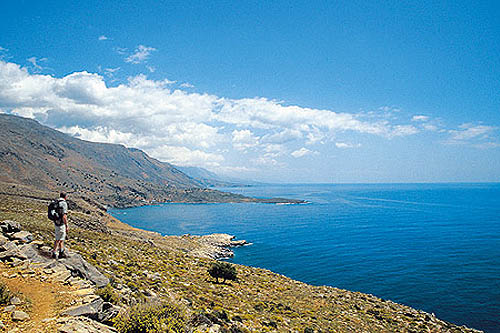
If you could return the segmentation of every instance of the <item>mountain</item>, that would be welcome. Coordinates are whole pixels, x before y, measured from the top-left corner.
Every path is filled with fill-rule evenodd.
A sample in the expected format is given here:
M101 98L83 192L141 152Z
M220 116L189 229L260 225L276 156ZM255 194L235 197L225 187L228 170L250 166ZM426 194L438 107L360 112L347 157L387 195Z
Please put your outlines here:
M236 202L257 200L238 195L206 189L204 182L190 177L170 164L156 160L139 149L128 148L122 145L90 142L78 139L42 125L36 121L12 115L0 114L0 182L25 185L40 190L75 192L103 204L118 207L125 207L157 202Z
M175 168L181 171L188 176L197 180L203 185L209 187L226 187L245 186L243 182L234 182L226 178L208 170L200 167L186 166L175 166Z
M181 171L187 175L201 182L203 185L211 187L241 187L262 184L262 183L251 180L225 176L217 174L201 167L185 166L175 166L175 168Z

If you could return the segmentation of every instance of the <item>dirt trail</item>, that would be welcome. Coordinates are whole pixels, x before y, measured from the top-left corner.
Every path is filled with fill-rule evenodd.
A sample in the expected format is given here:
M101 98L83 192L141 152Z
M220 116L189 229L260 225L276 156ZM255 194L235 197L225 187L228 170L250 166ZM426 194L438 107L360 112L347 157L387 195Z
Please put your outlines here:
M24 311L29 314L30 319L24 322L13 322L11 318L11 313L0 310L0 319L5 326L10 330L16 328L21 332L53 332L57 331L56 324L56 320L49 320L55 317L62 309L67 308L72 298L69 293L72 289L57 282L40 281L39 277L34 274L27 274L16 268L10 268L0 263L0 281L7 285L11 293L18 294L18 296L24 303L16 306L16 310ZM1 308L5 308L4 304ZM15 274L17 276L11 277Z

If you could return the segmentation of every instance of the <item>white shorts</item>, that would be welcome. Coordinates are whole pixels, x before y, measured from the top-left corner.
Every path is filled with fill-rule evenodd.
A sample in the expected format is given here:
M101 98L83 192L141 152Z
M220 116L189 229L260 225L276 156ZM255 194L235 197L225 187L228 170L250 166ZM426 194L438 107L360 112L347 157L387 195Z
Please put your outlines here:
M66 227L64 224L59 226L57 225L55 225L55 240L57 241L61 240L65 240L66 238Z

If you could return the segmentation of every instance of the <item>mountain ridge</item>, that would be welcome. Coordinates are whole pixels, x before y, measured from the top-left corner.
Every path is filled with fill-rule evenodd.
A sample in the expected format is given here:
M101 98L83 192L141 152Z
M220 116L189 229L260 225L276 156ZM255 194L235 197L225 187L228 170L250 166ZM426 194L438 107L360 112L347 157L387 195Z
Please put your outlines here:
M27 185L39 190L63 191L74 192L93 199L102 204L119 208L164 202L290 202L283 199L260 200L239 195L205 188L205 182L190 177L170 164L156 160L141 150L134 148L128 148L120 144L98 143L81 140L45 126L34 120L6 114L0 114L0 167L3 171L0 177L1 182Z

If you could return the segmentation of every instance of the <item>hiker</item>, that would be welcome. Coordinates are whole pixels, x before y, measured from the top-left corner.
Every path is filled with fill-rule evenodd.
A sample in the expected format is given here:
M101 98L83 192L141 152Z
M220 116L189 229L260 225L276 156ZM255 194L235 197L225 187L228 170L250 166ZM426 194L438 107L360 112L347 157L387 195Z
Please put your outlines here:
M68 231L67 214L68 210L68 206L66 201L67 195L65 192L61 192L58 200L54 202L55 210L57 214L57 218L54 219L55 233L55 237L54 248L52 253L52 257L56 259L59 258L66 258L64 243Z

